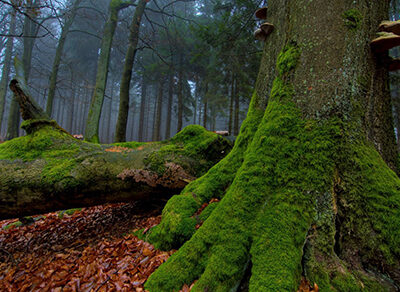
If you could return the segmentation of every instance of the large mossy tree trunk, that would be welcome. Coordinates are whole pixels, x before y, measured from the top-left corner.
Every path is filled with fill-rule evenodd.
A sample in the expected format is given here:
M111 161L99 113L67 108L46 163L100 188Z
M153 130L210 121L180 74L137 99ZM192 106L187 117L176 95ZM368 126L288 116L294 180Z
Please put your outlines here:
M275 25L275 31L267 38L256 87L249 110L233 149L228 156L208 171L206 175L188 185L181 194L171 198L163 211L161 224L151 230L147 238L163 249L180 248L172 257L150 276L145 286L150 291L178 291L183 285L195 282L192 291L235 291L241 282L246 270L251 274L248 285L249 291L297 291L302 276L318 284L320 291L395 291L400 285L400 180L393 170L395 158L393 128L390 116L390 98L387 86L388 73L384 63L385 55L372 55L369 45L381 20L386 19L390 1L378 1L270 0L267 20ZM219 203L213 202L199 214L200 207L213 198L222 199Z
M130 28L129 43L125 58L124 68L123 70L120 89L120 97L119 110L116 127L115 142L126 142L126 131L128 118L129 106L129 94L133 67L139 39L139 35L141 22L142 17L144 13L145 7L148 1L146 0L139 0L138 4L134 13Z

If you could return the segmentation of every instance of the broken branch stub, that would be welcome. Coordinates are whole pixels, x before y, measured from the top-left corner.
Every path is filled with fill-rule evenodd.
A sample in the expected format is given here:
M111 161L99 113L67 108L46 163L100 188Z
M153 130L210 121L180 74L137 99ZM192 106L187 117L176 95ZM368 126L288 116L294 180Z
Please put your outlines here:
M16 72L16 76L14 78L10 83L9 86L11 90L14 94L14 98L18 101L20 107L21 115L24 120L50 120L50 118L40 107L34 100L30 95L28 88L26 84L24 76L25 76L22 62L17 58L14 59L14 64Z

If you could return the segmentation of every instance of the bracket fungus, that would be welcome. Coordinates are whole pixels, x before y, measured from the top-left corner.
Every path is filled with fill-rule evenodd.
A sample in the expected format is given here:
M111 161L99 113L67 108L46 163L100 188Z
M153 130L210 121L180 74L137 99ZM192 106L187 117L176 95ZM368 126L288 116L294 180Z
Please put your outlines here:
M260 8L256 10L255 15L258 19L263 19L264 21L267 17L267 12L268 8L266 7L262 7L264 8Z
M259 28L254 31L254 35L255 39L259 40L260 41L265 41L267 37L266 33L260 28Z
M373 52L378 53L383 53L389 50L394 47L399 46L400 46L400 36L390 32L381 32L379 37L371 41L371 48Z
M400 35L400 20L396 21L383 21L380 25L378 29L379 31L384 32L389 32L393 33L397 35Z
M267 37L274 29L274 25L270 23L266 22L262 24L261 25L260 27L265 33Z

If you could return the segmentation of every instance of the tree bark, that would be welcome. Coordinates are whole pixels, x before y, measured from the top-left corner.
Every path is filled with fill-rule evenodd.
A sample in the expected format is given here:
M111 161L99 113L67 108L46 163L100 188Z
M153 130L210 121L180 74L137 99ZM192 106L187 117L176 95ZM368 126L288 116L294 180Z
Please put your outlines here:
M138 141L142 142L143 140L144 142L144 137L145 117L146 106L147 94L147 85L145 77L143 74L142 81L141 94L140 109L139 124L138 137Z
M36 36L38 32L39 26L35 19L37 18L34 11L39 4L37 0L32 1L27 2L28 5L26 14L24 18L23 37L23 54L22 59L25 82L27 83L29 79L29 75L31 70L32 54L33 49ZM18 110L18 102L14 99L12 99L10 107L7 128L7 132L6 139L9 140L19 136L19 130L20 116Z
M144 286L149 291L173 291L194 283L191 291L228 291L239 286L246 270L250 275L248 291L298 291L302 275L322 291L396 291L400 284L400 211L400 180L384 161L391 162L393 129L389 120L390 101L386 89L388 72L383 60L387 55L373 55L368 44L375 36L379 23L388 16L389 1L294 1L279 1L268 1L268 21L274 24L275 30L266 40L260 71L248 114L232 151L203 177L188 185L181 194L170 199L164 209L161 224L151 230L146 237L159 247L167 249L182 247L152 274ZM244 157L237 173L226 178L227 165L235 169L230 160L240 153L235 151L243 142L247 135ZM215 186L221 178L231 182L230 187L217 191L205 187ZM253 119L258 105L265 104L267 99L268 105L261 120ZM212 198L218 198L220 202L210 204L205 214L199 213L203 204Z
M231 135L233 134L232 130L233 122L233 106L235 98L235 87L234 89L235 79L233 72L232 74L231 89L229 111L229 120L228 129L229 135Z
M169 75L168 85L168 98L167 111L166 126L165 135L165 139L169 139L171 135L171 131L172 111L173 98L174 80L174 74L172 69Z
M135 11L130 28L129 44L126 55L125 60L120 89L120 99L119 110L116 128L115 142L122 142L126 141L126 130L128 117L129 107L129 93L131 81L132 74L132 70L135 58L137 45L138 44L141 21L147 1L148 0L139 0L138 4Z
M49 117L31 98L22 79L18 78L11 80L10 86L21 107L24 120L23 128L28 132L27 136L0 144L0 219L18 217L74 207L95 205L107 202L117 202L144 199L160 195L167 196L182 189L187 183L203 173L225 155L230 150L230 142L197 126L189 126L167 143L120 143L116 145L100 145L83 142L74 138Z
M183 126L183 100L183 66L182 55L180 55L180 59L178 75L178 86L177 90L178 104L178 111L177 120L178 118L177 125L177 132L181 131L181 130Z
M111 0L109 8L109 16L104 28L100 53L98 61L96 80L96 82L89 110L84 137L88 141L96 143L99 143L99 124L102 106L104 101L104 97L107 81L110 58L112 43L118 20L118 14L120 10L128 6L128 2L120 0Z
M234 83L234 93L235 91L234 99L235 103L234 114L234 120L233 135L236 136L239 134L239 121L240 105L240 101L238 92L237 87L237 81L235 78Z
M69 30L73 23L79 6L82 0L75 0L72 8L71 9L63 27L62 27L60 39L59 39L53 63L52 71L50 75L49 82L49 91L47 99L46 112L50 117L52 114L53 102L55 95L58 73L61 62L64 47Z
M10 35L7 40L6 49L5 47L4 64L2 70L0 85L0 129L1 129L4 112L5 103L6 99L7 91L7 86L9 79L13 49L13 44L14 40L13 35L15 35L16 25L16 12L14 8L9 8L11 9L9 13L10 17L9 28L8 34Z
M206 81L205 87L204 98L204 102L203 119L203 127L206 128L207 128L207 120L208 104L208 94L209 96L208 87L208 81Z
M164 88L164 80L161 78L159 82L158 89L158 93L156 102L155 117L155 123L153 135L153 141L160 141L161 139L161 130L162 110L162 103Z

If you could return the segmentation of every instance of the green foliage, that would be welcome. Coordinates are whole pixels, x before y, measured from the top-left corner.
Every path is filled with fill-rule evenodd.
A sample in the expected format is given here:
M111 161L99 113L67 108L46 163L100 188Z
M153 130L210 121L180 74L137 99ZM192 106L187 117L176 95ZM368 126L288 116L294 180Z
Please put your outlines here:
M349 9L342 14L343 20L344 18L344 23L347 28L351 30L358 30L361 25L363 19L363 15L362 14L359 10L355 9Z

